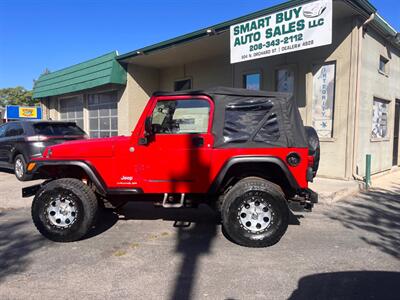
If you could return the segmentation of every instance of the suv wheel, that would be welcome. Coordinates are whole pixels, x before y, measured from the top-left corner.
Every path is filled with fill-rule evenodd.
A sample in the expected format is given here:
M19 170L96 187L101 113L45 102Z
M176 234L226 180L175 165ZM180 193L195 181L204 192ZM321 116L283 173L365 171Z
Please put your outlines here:
M23 156L24 155L18 154L20 155L17 155L14 161L14 172L17 179L21 181L26 181L31 179L31 176L26 174L26 162Z
M266 180L256 177L249 177L239 181L226 195L222 207L222 219L223 231L232 240L240 245L250 247L265 247L270 246L278 242L286 231L288 226L289 218L289 209L283 193L280 187Z
M33 201L31 210L33 222L41 234L52 241L61 242L70 242L78 240L85 236L89 231L94 223L98 209L98 201L93 191L81 181L77 179L66 178L52 181L45 185L36 195Z

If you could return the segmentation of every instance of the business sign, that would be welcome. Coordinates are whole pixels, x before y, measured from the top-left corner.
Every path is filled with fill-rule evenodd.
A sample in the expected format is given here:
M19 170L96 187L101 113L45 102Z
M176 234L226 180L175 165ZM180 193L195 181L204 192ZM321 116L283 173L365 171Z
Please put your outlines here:
M317 132L319 137L326 138L331 138L333 134L333 120L334 108L335 86L335 63L330 63L320 66L313 78L313 91L312 114L312 118L313 126Z
M8 119L41 119L42 117L42 111L40 107L26 107L20 106L12 105L6 107L6 111L5 118Z
M332 40L332 0L318 0L294 7L255 19L231 26L230 29L230 45L231 63L236 63L286 53L307 49L330 44Z

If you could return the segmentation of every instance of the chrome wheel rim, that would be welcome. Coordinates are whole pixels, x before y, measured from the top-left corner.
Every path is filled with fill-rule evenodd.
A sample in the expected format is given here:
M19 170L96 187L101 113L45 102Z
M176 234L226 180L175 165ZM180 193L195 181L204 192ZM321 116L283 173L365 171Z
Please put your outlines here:
M62 228L70 227L77 219L78 211L75 201L73 200L71 196L59 196L56 198L52 199L46 209L46 216L51 225Z
M23 163L21 159L17 159L15 163L15 172L18 178L21 178L23 176L24 172L24 168Z
M242 228L253 233L260 233L268 229L272 223L273 215L273 211L271 205L265 202L262 198L257 197L253 197L245 202L239 207L238 212L238 219L240 223Z

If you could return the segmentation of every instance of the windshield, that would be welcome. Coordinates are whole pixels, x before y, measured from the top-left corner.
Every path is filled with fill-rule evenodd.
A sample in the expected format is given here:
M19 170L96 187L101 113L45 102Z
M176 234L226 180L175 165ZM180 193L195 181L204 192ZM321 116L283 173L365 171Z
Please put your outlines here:
M34 124L34 126L35 134L39 135L50 136L56 136L77 135L85 135L85 132L81 129L75 124L71 123L37 123L39 124Z

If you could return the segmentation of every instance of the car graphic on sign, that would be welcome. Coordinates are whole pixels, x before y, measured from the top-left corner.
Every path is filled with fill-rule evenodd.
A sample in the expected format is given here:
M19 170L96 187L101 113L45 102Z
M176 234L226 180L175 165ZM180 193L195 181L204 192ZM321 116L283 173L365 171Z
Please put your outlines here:
M324 1L318 1L305 5L303 9L303 13L304 17L309 18L314 18L318 17L323 14L327 7L327 3Z

